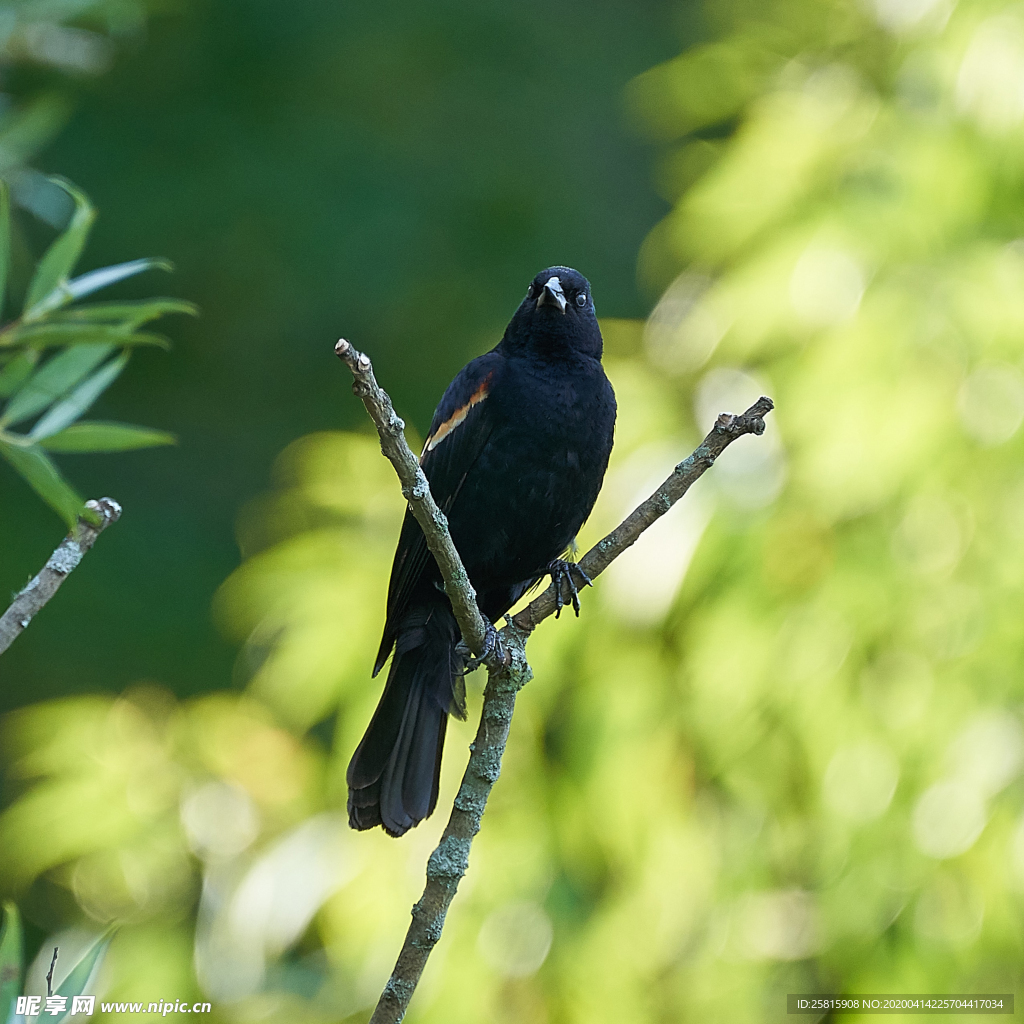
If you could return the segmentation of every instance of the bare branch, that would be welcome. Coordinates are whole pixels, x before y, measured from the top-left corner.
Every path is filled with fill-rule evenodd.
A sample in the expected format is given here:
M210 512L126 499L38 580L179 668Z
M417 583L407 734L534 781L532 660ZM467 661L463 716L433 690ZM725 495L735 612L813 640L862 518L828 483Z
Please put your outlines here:
M451 538L446 518L436 504L418 460L409 447L404 434L405 423L395 412L389 397L376 382L369 357L359 352L346 339L339 339L334 351L348 366L354 376L353 391L362 401L377 428L383 454L393 463L402 485L403 494L423 532L429 549L439 566L463 639L474 654L480 654L484 647L486 624L477 606L475 592Z
M86 508L96 516L96 523L81 517L75 529L69 533L53 553L43 568L14 599L0 618L0 654L7 650L16 638L29 624L32 619L53 596L69 574L79 563L86 552L90 550L99 534L109 525L117 521L121 514L121 506L110 497L86 502Z
M431 951L440 938L448 909L467 869L472 840L480 829L481 820L491 789L499 777L518 692L533 676L525 655L526 634L510 625L501 630L503 645L510 657L509 664L489 669L480 721L464 776L454 802L450 818L438 846L427 861L425 892L412 909L412 920L394 969L371 1018L370 1024L397 1024L404 1016Z
M640 505L614 530L588 551L578 564L593 581L601 573L647 529L682 497L693 483L709 468L732 441L746 434L762 434L765 429L764 416L775 407L770 398L762 397L740 416L722 412L708 435L692 454L676 466L672 473L653 494ZM516 626L528 634L544 619L555 612L557 605L555 587L554 582L514 618Z
M500 631L506 660L487 663L488 673L480 722L469 761L441 841L428 860L425 893L412 909L412 920L393 972L372 1015L370 1024L397 1024L403 1019L430 953L440 938L447 910L466 871L472 840L478 831L489 794L499 775L518 692L533 676L525 655L525 644L534 627L557 609L554 583ZM369 358L341 339L335 349L355 376L354 388L377 427L383 452L395 466L413 512L438 563L461 630L474 654L482 650L484 621L476 604L476 596L448 531L447 521L432 499L426 478L403 436L404 423L395 413L388 396L376 383ZM675 503L737 437L765 432L764 416L774 407L771 399L763 397L740 416L723 413L701 445L674 469L669 478L613 531L591 549L578 564L593 579Z

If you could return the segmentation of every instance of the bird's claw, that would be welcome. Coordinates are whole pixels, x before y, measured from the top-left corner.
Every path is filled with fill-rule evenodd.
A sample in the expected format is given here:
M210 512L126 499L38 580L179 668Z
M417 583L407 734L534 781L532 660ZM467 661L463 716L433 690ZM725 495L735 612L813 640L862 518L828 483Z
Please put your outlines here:
M500 662L505 660L505 650L496 627L485 619L486 624L483 648L479 655L473 655L464 639L459 641L456 645L456 652L465 660L464 674L470 673L493 659Z
M579 576L584 586L592 586L592 580L578 564L561 559L554 559L546 568L555 586L556 600L556 619L560 616L560 612L566 603L563 599L563 583L568 584L572 606L577 617L580 615L579 592L576 582L573 577L574 572Z

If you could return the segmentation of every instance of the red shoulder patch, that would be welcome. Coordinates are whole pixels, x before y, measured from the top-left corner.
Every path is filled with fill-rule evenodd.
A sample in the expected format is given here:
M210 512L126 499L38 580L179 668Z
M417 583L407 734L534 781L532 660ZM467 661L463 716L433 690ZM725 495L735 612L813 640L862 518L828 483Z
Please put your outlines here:
M473 407L483 401L488 395L493 371L480 384L467 403L459 408L446 420L427 439L421 457L433 449L458 426L464 421Z

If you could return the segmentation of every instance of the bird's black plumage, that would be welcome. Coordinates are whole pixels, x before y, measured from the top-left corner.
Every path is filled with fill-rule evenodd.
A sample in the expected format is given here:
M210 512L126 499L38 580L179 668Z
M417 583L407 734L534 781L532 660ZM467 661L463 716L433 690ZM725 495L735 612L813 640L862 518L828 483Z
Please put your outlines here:
M435 499L448 518L451 534L473 584L482 614L493 622L549 571L550 564L566 551L595 503L611 451L616 408L613 392L601 366L602 340L587 279L568 267L551 267L537 275L496 348L466 364L448 387L435 413L420 461ZM390 834L399 836L433 812L448 712L464 715L458 685L465 663L456 648L460 634L438 570L415 518L407 511L393 563L383 636L373 674L394 654L382 698L347 771L349 823L359 830L381 825Z

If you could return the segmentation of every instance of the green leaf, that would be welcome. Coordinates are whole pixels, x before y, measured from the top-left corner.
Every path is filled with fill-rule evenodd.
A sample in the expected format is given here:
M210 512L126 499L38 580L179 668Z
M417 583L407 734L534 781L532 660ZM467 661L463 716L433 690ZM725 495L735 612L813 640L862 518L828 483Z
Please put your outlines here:
M10 401L0 419L0 425L16 424L36 414L62 397L106 358L114 350L112 345L91 345L71 348L52 357L30 377Z
M174 435L153 429L124 424L90 421L77 423L41 441L41 446L49 451L57 453L73 453L123 451L177 443Z
M6 292L7 280L10 262L10 199L9 190L5 182L0 182L0 310L2 310L3 302ZM0 1021L5 1019L0 1015Z
M0 398L9 398L24 382L31 374L39 359L39 351L30 350L18 353L0 371Z
M29 435L34 441L48 437L62 430L80 417L119 375L128 361L129 353L125 352L107 363L76 387L67 397L53 405L39 420L34 426Z
M20 919L16 906L12 903L6 901L3 905L3 924L0 930L0 1022L6 1022L10 1017L17 996L21 991L21 979L23 967L23 939Z
M52 301L57 305L65 301L62 294L67 287L67 280L80 256L95 218L95 211L84 194L68 182L59 178L51 178L53 182L66 191L75 202L75 211L66 229L51 245L41 260L30 283L23 314L26 319L36 317L49 308L45 303Z
M133 329L143 324L166 314L179 313L198 316L198 307L184 300L169 298L156 298L156 299L107 303L98 303L73 306L47 317L47 324L82 321L95 322L110 321L130 325Z
M132 345L154 345L165 348L170 347L167 339L160 335L142 332L131 332L130 326L120 327L85 322L77 323L49 320L44 323L17 328L4 339L4 344L13 347L41 348L70 345L84 345L107 344L123 346Z
M0 453L48 505L63 518L70 528L74 528L78 516L85 503L64 479L48 456L36 445L25 446L13 444L0 440Z
M55 994L67 997L67 1009L63 1016L57 1018L56 1024L60 1024L69 1017L74 998L82 994L93 985L105 954L116 932L116 928L111 927L98 938L86 951L78 962L55 990Z
M173 265L165 259L153 258L144 258L91 271L68 282L66 286L66 290L71 299L78 299L120 281L150 269L173 270Z

